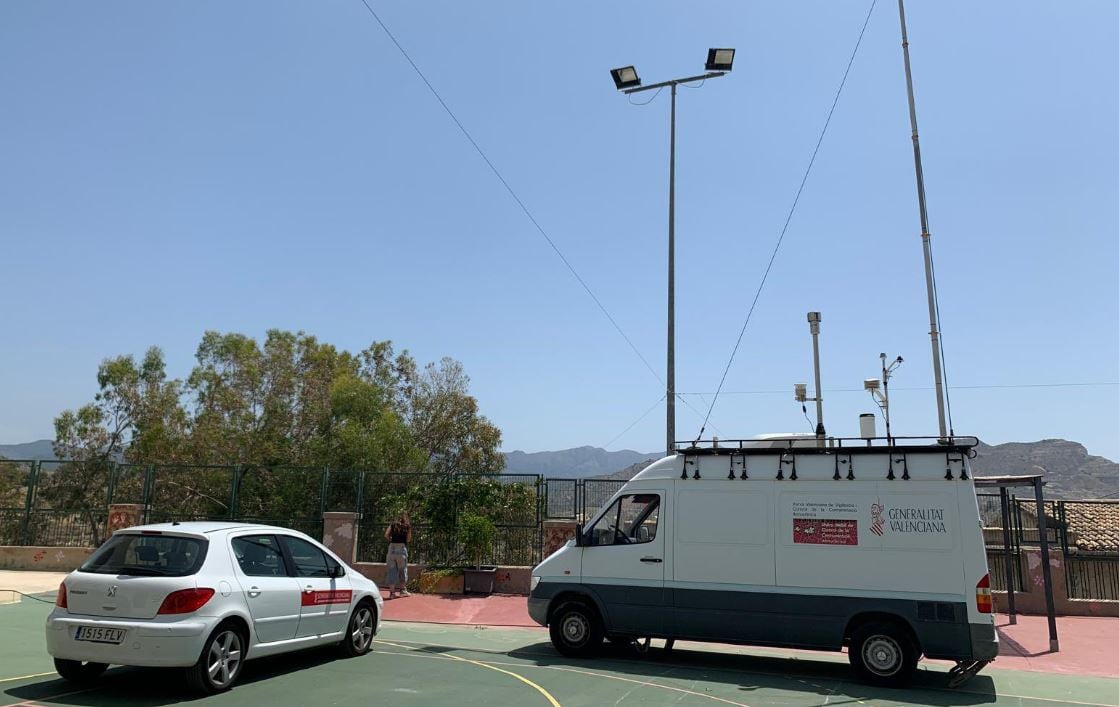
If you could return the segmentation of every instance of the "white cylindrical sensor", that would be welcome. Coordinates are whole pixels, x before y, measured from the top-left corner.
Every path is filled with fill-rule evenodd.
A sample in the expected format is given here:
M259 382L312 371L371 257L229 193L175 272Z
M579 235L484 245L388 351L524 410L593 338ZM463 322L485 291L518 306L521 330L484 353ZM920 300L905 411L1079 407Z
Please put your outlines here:
M875 415L871 413L864 413L859 416L860 437L864 439L872 439L876 437L876 422Z

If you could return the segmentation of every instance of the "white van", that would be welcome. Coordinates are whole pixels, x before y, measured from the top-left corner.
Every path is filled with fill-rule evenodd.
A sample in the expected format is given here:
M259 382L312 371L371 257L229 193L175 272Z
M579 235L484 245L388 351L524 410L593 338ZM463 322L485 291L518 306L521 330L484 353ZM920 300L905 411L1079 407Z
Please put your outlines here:
M950 443L878 444L866 441L830 439L820 448L815 440L745 440L719 446L690 447L653 464L629 481L577 536L534 569L528 605L533 620L548 627L555 647L566 656L589 655L607 638L615 642L649 637L828 650L847 648L852 665L862 680L883 685L903 685L913 674L919 656L957 660L956 674L970 677L998 654L982 529L968 459L975 438L955 439Z

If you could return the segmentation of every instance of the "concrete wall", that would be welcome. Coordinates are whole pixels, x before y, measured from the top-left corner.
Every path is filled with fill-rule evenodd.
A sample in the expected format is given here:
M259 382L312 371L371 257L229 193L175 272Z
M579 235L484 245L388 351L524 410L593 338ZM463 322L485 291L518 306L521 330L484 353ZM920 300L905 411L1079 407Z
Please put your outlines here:
M69 572L75 569L86 560L95 548L48 547L0 546L0 570L24 570Z

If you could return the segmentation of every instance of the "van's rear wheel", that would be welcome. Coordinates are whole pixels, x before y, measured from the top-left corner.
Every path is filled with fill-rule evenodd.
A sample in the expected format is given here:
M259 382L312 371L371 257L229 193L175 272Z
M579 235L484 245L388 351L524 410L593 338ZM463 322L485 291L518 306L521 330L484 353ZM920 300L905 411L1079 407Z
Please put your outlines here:
M848 652L849 660L857 676L863 681L874 685L890 687L899 687L909 684L916 670L918 654L913 641L905 629L890 623L870 623L860 627L853 632Z
M549 632L554 646L563 655L569 657L584 657L591 654L600 647L604 636L602 625L594 609L582 602L569 602L562 605L555 610L549 623Z
M97 679L107 670L108 664L54 658L54 664L56 670L61 677L68 681L80 684L87 684Z

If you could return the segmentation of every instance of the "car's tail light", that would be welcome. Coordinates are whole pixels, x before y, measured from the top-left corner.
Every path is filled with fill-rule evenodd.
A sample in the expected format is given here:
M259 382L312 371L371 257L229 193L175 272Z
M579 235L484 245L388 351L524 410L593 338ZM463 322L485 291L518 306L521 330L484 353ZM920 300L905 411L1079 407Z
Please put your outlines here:
M183 614L195 612L207 603L215 592L212 588L181 589L166 596L157 613L162 615L171 614Z
M55 606L59 608L68 608L67 593L65 582L60 583L55 602Z
M990 614L993 610L993 605L989 575L985 575L976 585L976 596L977 608L980 613Z

